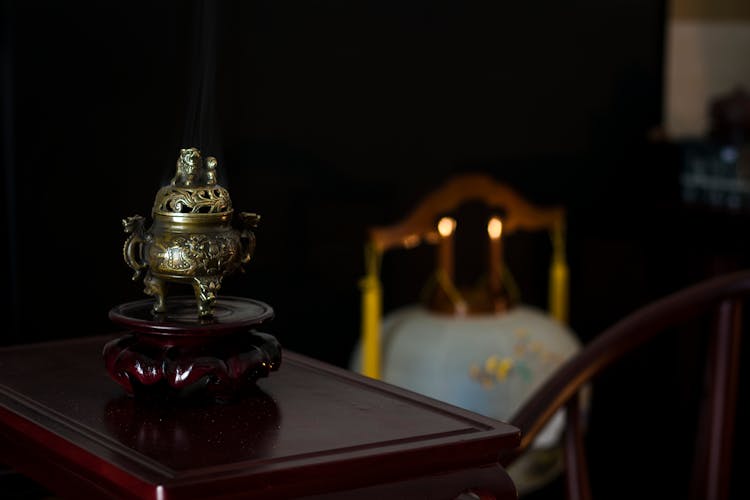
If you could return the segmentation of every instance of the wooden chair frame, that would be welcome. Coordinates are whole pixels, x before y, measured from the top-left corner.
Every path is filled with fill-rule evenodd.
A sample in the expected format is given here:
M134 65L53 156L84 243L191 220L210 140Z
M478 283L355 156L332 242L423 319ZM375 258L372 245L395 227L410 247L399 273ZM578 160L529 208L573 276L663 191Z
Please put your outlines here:
M729 492L729 474L731 467L733 433L738 381L742 303L750 294L750 271L743 271L714 278L677 292L638 310L606 330L561 367L519 410L511 422L522 430L521 445L514 451L503 456L501 462L507 467L529 446L556 411L564 406L566 410L566 433L564 441L565 448L567 497L572 500L591 498L579 411L578 397L581 390L601 372L662 332L715 309L716 315L707 356L708 393L702 403L699 425L703 432L699 432L696 446L691 491L695 498L710 500L727 499Z
M463 204L472 201L479 201L490 207L502 207L507 212L503 218L503 234L511 234L518 230L534 231L546 229L563 233L565 229L565 208L558 206L541 208L533 205L517 194L513 189L485 174L476 173L460 175L449 180L422 200L416 208L405 218L396 224L371 228L369 232L369 238L377 252L381 253L391 249L410 245L416 239L429 238L435 234L435 225L437 217L456 210Z
M552 262L550 266L549 313L563 323L568 322L568 268L566 259L565 230L566 211L562 206L540 207L531 204L508 186L495 180L489 175L478 173L468 173L455 176L424 198L408 216L396 224L370 228L365 251L365 276L360 283L362 294L362 373L373 378L380 378L380 320L382 312L382 287L380 281L380 267L383 253L394 248L411 248L423 242L437 243L439 239L436 229L437 218L459 209L461 205L473 201L479 201L487 206L504 210L502 221L502 231L505 236L520 230L530 231L548 230L552 241Z

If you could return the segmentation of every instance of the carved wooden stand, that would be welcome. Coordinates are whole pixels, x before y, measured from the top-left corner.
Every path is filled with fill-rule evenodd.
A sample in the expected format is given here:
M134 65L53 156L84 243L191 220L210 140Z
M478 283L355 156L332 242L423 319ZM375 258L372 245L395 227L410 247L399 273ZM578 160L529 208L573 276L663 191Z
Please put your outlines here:
M110 311L109 316L112 321L128 328L128 333L107 343L103 350L105 366L110 376L131 395L144 399L208 399L226 401L238 398L253 390L258 378L267 377L271 371L277 370L281 362L281 346L273 335L256 331L255 327L273 318L273 309L267 304L256 300L238 297L222 297L216 302L213 318L198 319L193 296L169 298L166 312L158 314L152 313L153 299L147 299L121 304Z

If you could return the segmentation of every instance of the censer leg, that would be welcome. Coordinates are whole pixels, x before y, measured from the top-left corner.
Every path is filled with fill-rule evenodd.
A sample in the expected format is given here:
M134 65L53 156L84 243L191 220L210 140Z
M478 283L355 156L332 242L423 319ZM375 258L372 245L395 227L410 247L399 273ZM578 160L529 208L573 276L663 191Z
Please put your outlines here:
M213 313L213 305L216 299L216 295L221 287L221 277L195 277L193 285L198 306L200 317L210 317Z
M152 310L156 313L162 313L166 311L165 300L167 284L162 279L155 277L148 271L143 280L144 286L144 292L149 295L154 296L156 300Z

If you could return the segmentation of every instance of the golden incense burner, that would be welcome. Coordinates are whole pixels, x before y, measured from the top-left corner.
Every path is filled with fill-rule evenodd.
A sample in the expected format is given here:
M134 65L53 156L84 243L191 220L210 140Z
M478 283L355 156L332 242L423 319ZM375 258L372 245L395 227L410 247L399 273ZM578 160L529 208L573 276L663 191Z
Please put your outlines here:
M164 186L157 192L152 210L153 224L146 230L144 217L137 215L123 219L124 230L129 234L122 251L126 262L134 271L133 281L143 276L144 292L155 297L154 313L164 313L166 309L165 301L169 283L192 285L196 297L198 316L202 318L212 317L214 303L224 277L238 270L251 259L255 246L255 236L252 229L256 227L261 217L253 213L239 212L240 228L236 229L232 226L233 210L229 192L217 183L216 174L217 160L213 157L202 158L200 151L194 147L180 150L175 174L169 185Z

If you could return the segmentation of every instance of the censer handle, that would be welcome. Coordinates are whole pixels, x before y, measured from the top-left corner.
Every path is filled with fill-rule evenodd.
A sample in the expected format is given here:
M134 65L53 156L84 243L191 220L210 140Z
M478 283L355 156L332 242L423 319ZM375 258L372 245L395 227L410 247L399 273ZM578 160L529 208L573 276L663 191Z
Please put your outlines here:
M143 269L147 268L147 263L143 262L142 257L142 245L145 241L144 226L144 217L137 215L127 218L122 221L125 232L129 234L123 248L123 256L126 263L135 271L132 279L135 280L139 278Z
M240 235L243 244L241 262L244 264L248 263L251 259L255 249L256 241L255 235L252 229L258 226L260 219L260 215L246 212L240 212L240 217L242 228Z

